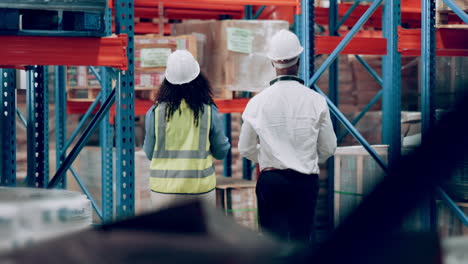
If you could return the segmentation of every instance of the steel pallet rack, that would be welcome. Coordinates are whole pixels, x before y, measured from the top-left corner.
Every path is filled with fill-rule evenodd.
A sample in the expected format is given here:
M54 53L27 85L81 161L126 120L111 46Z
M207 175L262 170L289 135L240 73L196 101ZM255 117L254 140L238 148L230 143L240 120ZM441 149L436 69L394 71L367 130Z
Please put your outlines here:
M103 118L109 118L109 108L116 102L117 121L115 129L117 159L116 166L116 197L117 218L127 217L134 214L134 129L133 116L134 112L133 65L133 0L114 0L116 13L115 20L115 32L119 35L114 37L102 37L111 35L112 16L106 0L100 0L92 4L100 3L102 8L101 12L79 14L85 25L98 24L101 30L97 32L86 32L86 27L79 32L63 30L61 21L56 30L23 31L18 29L4 33L0 38L0 52L1 78L2 109L0 134L3 143L10 143L0 150L2 155L0 185L16 186L16 147L15 116L18 115L27 127L28 151L28 173L25 184L32 187L66 188L65 173L70 170L85 194L89 197L96 212L103 221L113 220L112 143L112 128L108 122L102 122L100 132L103 162L102 193L103 203L102 210L98 207L71 165L91 134ZM66 108L65 67L71 65L89 65L101 67L101 74L96 76L102 85L101 93L97 100L101 100L101 107L78 138L84 122L80 123L70 139L66 140ZM49 182L48 123L48 97L46 85L46 68L41 65L61 65L55 67L56 131L56 152L57 170ZM8 68L26 68L28 74L27 97L27 121L16 108L15 69ZM111 90L111 77L117 78L117 87ZM19 11L9 8L2 11L18 15ZM59 8L58 14L59 22L66 12ZM71 3L63 3L61 8L67 9ZM78 143L70 147L76 138ZM85 36L98 36L93 38ZM102 22L106 27L101 27Z
M222 12L236 18L258 18L266 5L295 6L299 12L295 18L295 30L300 37L306 51L301 60L301 74L308 85L324 95L315 83L326 69L330 69L329 91L328 104L336 122L340 122L364 147L386 172L388 167L354 127L359 120L379 99L383 97L383 142L389 145L389 168L400 155L400 85L400 55L421 55L425 65L421 73L422 89L423 140L434 121L433 95L434 79L434 55L468 56L468 48L465 44L443 41L439 39L467 38L451 30L434 30L433 1L422 1L422 10L410 5L400 6L400 0L385 2L382 9L382 0L373 1L367 9L356 1L352 4L337 4L337 0L331 0L329 9L315 8L311 0L245 0L229 1L225 0L175 1L162 0L169 16L175 19L184 18L210 18L218 16ZM116 115L117 147L118 161L117 172L119 176L117 194L118 216L129 215L133 213L133 134L133 114L143 115L152 103L146 102L132 103L133 83L131 70L120 81L122 87L118 93L117 108L111 111L110 120ZM360 61L382 88L356 118L350 122L340 112L336 106L339 102L336 59L341 54L369 54L384 55L382 78L360 56L355 57ZM116 2L116 32L128 33L129 44L127 48L130 70L133 62L133 30L157 32L155 27L132 25L133 17L143 13L157 14L157 6L154 1L138 0L134 1L120 0ZM9 140L8 133L14 133L14 126L10 125L14 116L14 112L10 96L14 83L11 70L3 70L2 75L2 89L3 101L8 103L1 106L9 113L1 117L5 128L2 137ZM226 130L230 131L230 113L241 112L247 103L247 99L217 101L220 111L225 114ZM102 122L100 138L103 149L103 161L111 165L111 126ZM65 98L62 92L57 98L59 127L64 128L65 112L83 111L82 106L64 102ZM315 21L325 20L331 29L328 36L314 36L313 26ZM112 166L103 166L103 186L107 186L106 193L112 192ZM2 171L13 171L14 156L6 154L13 150L6 148L3 154ZM384 36L368 34L358 29L367 24L382 25ZM468 223L466 216L444 192L439 190L442 197L456 213L464 223ZM110 73L103 70L100 78L104 88L98 98L104 98L109 94L108 86ZM112 199L105 198L103 212L104 219L112 219ZM314 54L330 54L324 63L314 72ZM464 22L468 22L466 14L453 4L453 0L444 0ZM61 151L65 151L73 140L65 141L61 131L57 136L57 141L61 147ZM64 87L64 68L58 67L57 86ZM352 29L343 37L339 36L338 29L340 25L353 25ZM402 18L406 24L421 26L422 29L404 29L400 27ZM230 161L228 157L225 161L224 172L225 176L231 176ZM100 102L95 101L87 110L85 115L87 119ZM5 173L0 184L14 184L12 177L7 178ZM244 161L244 177L249 178L249 165ZM251 5L263 6L253 15ZM333 199L333 189L329 190L329 199ZM101 99L101 105L106 106L106 101ZM330 207L330 217L333 218L333 211ZM331 188L333 177L329 177ZM38 63L27 63L21 65L30 65ZM371 44L363 46L364 41ZM439 37L436 43L435 34ZM339 13L343 17L338 20Z
M295 18L300 24L295 26L306 51L302 58L301 73L307 84L318 92L325 96L333 116L342 124L369 153L386 173L401 156L400 126L401 96L401 55L421 55L423 67L421 73L423 140L427 137L427 133L434 124L435 113L433 101L435 80L435 55L456 56L467 56L468 45L443 40L465 39L466 35L459 33L455 30L437 30L438 38L436 42L436 31L434 23L434 13L435 7L434 0L427 1L422 0L422 12L411 6L406 8L406 12L417 13L421 16L421 29L401 29L401 0L385 2L381 16L383 29L383 38L367 37L367 42L373 44L359 47L353 40L358 31L381 5L382 0L374 0L356 21L344 38L338 37L338 27L345 23L352 13L358 6L360 1L355 1L338 22L338 5L336 0L330 0L328 29L331 37L315 37L315 47L313 42L314 8L312 1L302 0L302 17ZM336 59L339 54L354 54L358 60L369 72L382 88L356 118L351 123L341 114L337 107L338 101L338 89ZM383 102L383 110L382 137L384 143L389 145L389 164L384 163L358 131L353 127L377 101L382 97ZM383 77L380 77L358 54L374 54L385 55L383 59ZM437 188L438 194L447 204L464 224L468 226L468 218L464 214L441 188ZM427 202L422 220L426 228L435 228L434 204L433 199ZM329 71L329 98L325 95L315 83L328 67ZM328 53L330 54L315 73L313 69L314 55L314 48L320 54ZM450 0L443 0L464 22L468 22L468 16ZM329 199L333 202L333 176L329 177ZM327 49L325 43L337 47L333 49ZM333 208L330 208L329 217L333 220ZM415 21L414 16L409 16Z

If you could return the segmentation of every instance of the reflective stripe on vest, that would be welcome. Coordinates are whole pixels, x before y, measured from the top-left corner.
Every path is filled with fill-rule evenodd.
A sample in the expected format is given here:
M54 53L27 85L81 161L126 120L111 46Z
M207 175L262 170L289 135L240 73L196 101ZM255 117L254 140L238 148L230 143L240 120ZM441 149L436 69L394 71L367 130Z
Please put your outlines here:
M166 103L160 104L155 110L155 131L156 143L150 168L151 168L150 188L154 191L164 193L188 193L192 194L208 192L215 188L216 180L212 157L210 152L209 131L211 124L211 107L205 105L203 113L199 118L198 126L193 125L194 117L193 112L183 100L178 110L175 111L169 122L166 122Z

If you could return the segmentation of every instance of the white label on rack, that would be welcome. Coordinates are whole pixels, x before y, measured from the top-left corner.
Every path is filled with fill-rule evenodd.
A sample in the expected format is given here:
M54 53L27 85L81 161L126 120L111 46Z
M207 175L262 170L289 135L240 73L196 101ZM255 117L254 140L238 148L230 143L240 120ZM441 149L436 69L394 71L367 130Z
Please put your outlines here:
M168 56L172 53L170 48L151 48L149 49L141 49L140 58L141 56L141 67L165 67L166 65Z
M245 53L249 54L252 53L253 33L251 30L249 30L238 28L228 27L227 29L226 27L227 41L227 49L236 52Z

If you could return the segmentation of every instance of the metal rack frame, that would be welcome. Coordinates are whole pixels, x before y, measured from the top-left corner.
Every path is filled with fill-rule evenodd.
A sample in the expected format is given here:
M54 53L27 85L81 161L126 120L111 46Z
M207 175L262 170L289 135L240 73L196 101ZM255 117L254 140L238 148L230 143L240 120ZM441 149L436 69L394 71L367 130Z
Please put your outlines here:
M127 217L134 214L134 164L133 79L133 0L115 0L117 33L125 33L118 38L58 38L56 32L51 32L50 37L42 31L41 37L31 36L0 36L2 38L26 44L21 46L32 56L3 56L1 63L18 67L31 64L42 64L50 65L55 63L64 65L79 64L89 61L91 65L104 65L118 68L123 71L115 74L111 68L103 67L97 77L103 87L100 94L68 141L66 137L66 74L64 66L55 66L56 136L56 153L57 171L49 183L48 110L48 92L46 80L47 69L43 66L26 66L28 79L27 88L27 122L15 106L15 69L1 69L2 93L2 126L1 137L11 144L2 147L2 156L0 185L16 186L16 136L15 125L16 112L27 127L28 145L28 175L25 182L29 186L55 188L66 188L65 174L69 169L83 191L90 199L97 214L104 222L113 220L113 187L112 155L113 149L112 128L109 122L101 122L100 138L103 159L102 196L103 206L101 211L71 165L93 131L103 118L109 119L109 111L114 101L117 101L116 126L115 125L117 139L116 150L118 161L116 165L117 197L117 218ZM84 53L67 61L67 50L60 48L55 51L54 55L44 53L47 48L47 43L59 43L64 47L89 43ZM108 7L105 12L105 35L111 35L112 21L111 11ZM101 106L87 128L78 136L85 123L100 102ZM112 57L104 52L124 46L126 51L116 51ZM111 91L111 75L118 78L117 88ZM3 44L8 46L2 52L8 55L11 41ZM35 46L30 45L33 39L41 42ZM126 61L118 61L123 54ZM92 58L92 54L102 56ZM71 147L76 138L77 144ZM125 37L125 42L120 41Z
M375 0L368 8L322 64L315 73L310 73L310 66L314 60L313 54L304 53L302 59L301 76L306 79L306 84L324 96L333 115L346 128L347 132L339 136L339 141L348 133L352 134L355 138L369 153L385 172L392 168L401 155L400 121L401 117L401 55L399 47L399 38L398 31L401 21L401 15L400 0L385 2L382 20L384 38L387 40L386 54L383 59L383 78L377 75L375 71L359 56L355 55L358 60L369 72L376 81L381 84L382 88L356 118L351 123L341 114L337 107L338 99L338 89L336 59L357 32L383 1ZM436 46L434 19L434 11L435 7L434 0L428 1L423 0L421 42L421 53L424 66L421 73L422 85L422 105L423 141L434 122L433 90L435 83L434 79ZM367 142L353 126L361 119L364 115L382 96L383 100L382 142L389 145L389 160L388 165L378 156ZM310 18L314 12L309 0L302 0L302 17L295 18L303 27L296 26L296 31L300 37L305 50L313 50L314 46L310 44L312 22ZM341 20L337 22L337 0L331 0L329 10L329 31L331 36L337 36L337 25L342 25L359 3L359 1L355 2ZM456 214L464 224L468 223L467 217L463 213L441 188L436 189L442 198ZM435 212L433 199L425 206L426 212L423 217L427 228L435 228ZM325 95L315 83L325 71L329 68L329 97ZM468 16L453 4L453 0L444 0L464 22L468 22ZM329 177L329 195L330 204L333 205L333 172ZM330 206L329 216L333 219L333 206Z
M113 211L114 203L117 208L117 217L127 217L134 214L134 117L135 113L133 72L134 0L115 0L115 32L127 34L128 43L126 51L128 60L128 71L119 72L117 89L112 90L111 79L114 73L110 68L102 67L100 73L94 72L102 87L100 94L85 113L83 120L89 119L100 103L101 107L93 118L91 124L81 135L67 157L65 155L83 127L84 121L80 123L70 139L66 140L66 119L67 107L65 89L65 67L56 66L55 76L56 120L57 175L63 177L54 177L49 186L66 187L64 173L69 170L91 200L98 215L106 222L114 219ZM383 34L387 42L383 65L383 73L381 78L362 58L356 55L357 60L365 67L382 88L356 118L350 122L338 109L338 69L336 59L375 11L381 6L382 0L373 1L345 37L339 38L339 43L320 67L314 72L314 48L316 39L314 35L314 6L311 0L266 0L246 1L204 0L203 5L226 4L234 5L246 4L295 6L301 1L302 15L296 15L294 28L306 50L301 58L300 72L307 85L326 96L315 83L325 71L329 69L329 97L325 98L334 117L335 128L339 122L357 139L384 170L390 169L401 154L400 130L401 94L400 58L403 53L398 33L401 17L400 0L386 2L382 16ZM47 98L41 74L43 67L33 67L29 73L30 81L28 92L28 139L31 168L38 168L30 171L35 177L29 179L31 185L46 186L48 182L47 153ZM433 97L436 44L433 12L434 0L429 1L422 0L421 54L423 59L421 75L423 140L434 123L434 112ZM0 90L2 97L2 127L1 170L0 185L15 186L15 160L15 112L17 111L14 98L15 77L14 70L2 69L0 77ZM86 140L102 118L108 120L114 116L116 122L114 127L108 122L102 122L100 126L100 142L102 150L102 209L98 207L80 180L76 172L70 165L83 146ZM354 127L365 114L381 97L383 101L383 142L389 145L389 162L388 167ZM329 16L330 36L338 38L338 27L346 23L352 12L358 8L360 1L356 1L341 19L338 19L338 5L336 0L330 0ZM115 128L117 165L116 170L116 201L112 200L113 184L112 132ZM440 188L438 192L466 225L468 220L456 205ZM265 7L260 7L255 15L251 5L244 8L245 19L257 19ZM468 23L468 16L450 0L444 0L464 22ZM224 175L229 177L232 173L231 162L232 156L228 155L224 162ZM111 34L111 9L106 9L106 36ZM244 178L251 179L252 166L243 160ZM231 116L227 113L224 117L226 132L230 132ZM164 1L174 5L194 4L194 1ZM333 177L329 177L330 190L328 199L333 200ZM114 115L107 112L115 99L117 105ZM427 216L433 214L429 203ZM333 208L330 208L329 216L333 219ZM433 218L427 224L434 226ZM117 63L106 66L118 67ZM42 89L42 98L37 92ZM347 134L341 134L340 140Z

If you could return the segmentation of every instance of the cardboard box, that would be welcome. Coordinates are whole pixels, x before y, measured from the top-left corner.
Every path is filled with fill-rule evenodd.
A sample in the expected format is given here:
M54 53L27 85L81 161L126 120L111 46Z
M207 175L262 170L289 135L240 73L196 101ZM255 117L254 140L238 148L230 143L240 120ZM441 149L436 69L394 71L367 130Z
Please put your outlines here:
M200 46L198 54L202 70L207 76L213 87L215 97L222 99L232 99L232 91L240 91L259 92L269 86L269 81L275 77L275 71L270 61L266 56L269 41L275 33L282 29L288 29L289 25L287 21L269 20L230 20L216 21L212 20L210 21L187 21L183 23L173 25L172 30L173 34L177 35L186 34L191 34L195 36Z

